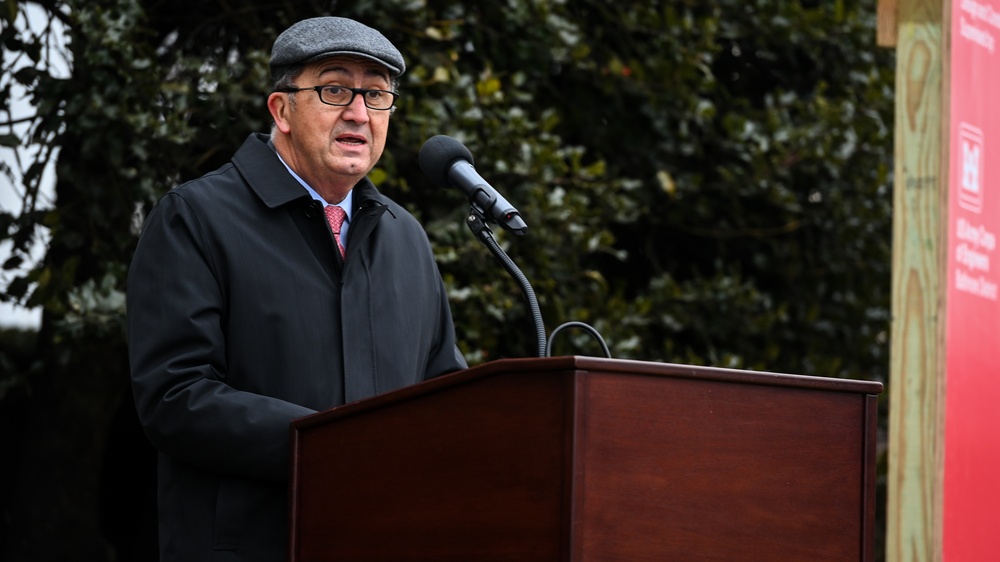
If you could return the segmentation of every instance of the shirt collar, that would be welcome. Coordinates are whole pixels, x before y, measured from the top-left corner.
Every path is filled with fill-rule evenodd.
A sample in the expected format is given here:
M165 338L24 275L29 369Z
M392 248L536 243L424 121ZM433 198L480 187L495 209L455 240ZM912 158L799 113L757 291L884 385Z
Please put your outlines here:
M312 198L324 204L324 206L333 205L341 207L346 212L346 222L350 223L353 209L353 190L349 191L344 199L339 203L333 204L329 203L309 185L293 170L292 170L273 146L273 143L271 146L278 158L292 176L302 185Z

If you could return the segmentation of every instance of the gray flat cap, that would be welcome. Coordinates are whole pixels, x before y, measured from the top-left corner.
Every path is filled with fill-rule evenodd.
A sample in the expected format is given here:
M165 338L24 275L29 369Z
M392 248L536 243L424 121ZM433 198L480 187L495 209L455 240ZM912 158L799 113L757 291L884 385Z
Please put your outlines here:
M313 61L335 55L351 55L363 57L384 65L393 76L400 76L405 70L405 63L401 54L391 42L378 31L351 19L336 17L317 17L300 21L287 29L278 36L273 46L270 62L270 68L273 74L275 69L294 64Z

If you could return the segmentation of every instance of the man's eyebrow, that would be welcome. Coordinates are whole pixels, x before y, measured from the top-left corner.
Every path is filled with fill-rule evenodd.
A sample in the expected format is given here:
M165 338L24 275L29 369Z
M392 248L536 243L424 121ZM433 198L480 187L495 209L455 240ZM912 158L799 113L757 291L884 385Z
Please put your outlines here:
M337 64L332 65L321 68L316 77L322 78L326 75L331 73L338 74L342 74L351 77L356 74L345 66ZM364 68L363 73L363 77L374 78L380 78L390 82L389 74L380 67L372 65Z

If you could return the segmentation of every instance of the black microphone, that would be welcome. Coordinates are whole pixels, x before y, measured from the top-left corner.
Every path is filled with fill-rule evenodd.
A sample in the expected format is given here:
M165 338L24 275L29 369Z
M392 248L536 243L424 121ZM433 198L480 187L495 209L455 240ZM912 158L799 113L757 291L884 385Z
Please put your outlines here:
M426 141L420 151L418 159L421 170L436 186L457 188L467 196L472 204L488 219L516 235L525 235L527 226L516 209L474 169L472 153L457 139L443 135L436 135Z

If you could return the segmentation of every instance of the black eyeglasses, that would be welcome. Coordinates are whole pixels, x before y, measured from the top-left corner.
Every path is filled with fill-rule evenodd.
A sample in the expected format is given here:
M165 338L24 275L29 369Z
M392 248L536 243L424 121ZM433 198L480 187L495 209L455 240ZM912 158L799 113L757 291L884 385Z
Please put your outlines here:
M275 91L290 93L308 90L315 90L321 102L332 106L347 106L351 104L357 94L361 94L366 107L376 110L387 110L392 108L398 95L394 92L385 90L357 88L331 85L300 88L286 87Z

